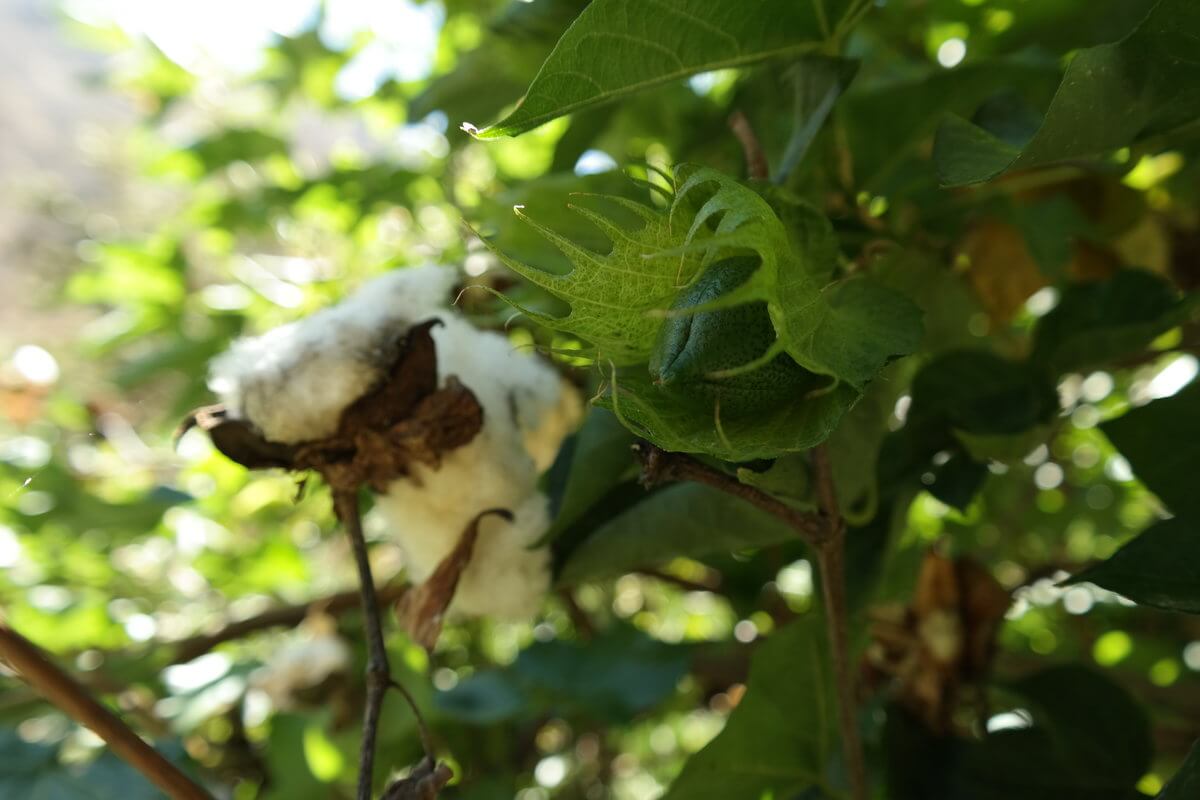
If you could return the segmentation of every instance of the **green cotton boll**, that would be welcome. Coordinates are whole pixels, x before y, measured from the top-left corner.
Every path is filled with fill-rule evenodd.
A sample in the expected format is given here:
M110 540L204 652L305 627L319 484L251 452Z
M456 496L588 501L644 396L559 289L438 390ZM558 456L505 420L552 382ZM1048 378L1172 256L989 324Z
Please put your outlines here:
M723 378L713 374L742 367L762 357L777 339L765 302L754 302L726 308L670 317L661 328L649 364L651 377L661 389L683 400L719 401L722 413L737 414L764 410L800 400L805 394L825 384L827 380L804 369L783 352L757 369ZM710 303L745 282L759 265L757 257L733 257L715 263L690 287L681 293L671 308L676 311Z

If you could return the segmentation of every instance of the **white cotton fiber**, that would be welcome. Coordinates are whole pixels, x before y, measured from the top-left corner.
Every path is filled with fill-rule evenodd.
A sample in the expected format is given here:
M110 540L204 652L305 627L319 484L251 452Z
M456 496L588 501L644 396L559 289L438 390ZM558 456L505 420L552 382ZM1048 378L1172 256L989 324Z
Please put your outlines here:
M267 439L288 444L327 437L336 431L341 411L371 388L392 360L397 339L411 324L428 318L444 307L458 275L452 269L430 265L393 271L368 283L339 304L257 337L240 339L211 365L209 385L233 416L251 420Z
M454 375L476 395L483 409L483 428L469 444L446 453L438 470L415 464L412 479L397 480L377 500L375 512L384 519L387 537L401 546L411 578L423 582L453 549L471 520L482 511L501 507L517 515L513 523L492 516L482 523L473 557L461 579L452 609L462 614L518 618L534 615L549 584L549 556L545 548L528 550L549 527L546 499L536 489L539 473L551 464L562 442L578 423L584 409L580 396L551 366L532 353L518 352L504 335L478 330L446 305L457 274L451 269L431 266L397 270L369 283L340 304L259 337L241 340L214 362L210 384L233 415L251 420L269 440L292 443L330 436L336 429L341 411L373 386L394 357L394 344L409 326L436 316L444 323L432 329L441 380Z
M251 674L249 681L251 686L266 693L275 708L281 710L291 709L297 705L296 693L320 684L332 675L347 671L351 662L350 648L335 632L333 622L324 617L317 620L308 620L280 647L275 650L264 665Z

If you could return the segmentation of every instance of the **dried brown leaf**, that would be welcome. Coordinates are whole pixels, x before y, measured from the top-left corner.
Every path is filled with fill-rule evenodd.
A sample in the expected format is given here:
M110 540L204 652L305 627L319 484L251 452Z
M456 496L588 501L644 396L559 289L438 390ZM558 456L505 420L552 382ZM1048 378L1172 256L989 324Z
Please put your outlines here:
M427 580L401 598L397 606L397 614L401 624L414 640L428 651L432 651L440 634L445 613L453 599L460 577L470 561L478 535L480 522L489 515L498 515L511 522L514 517L510 511L503 509L490 509L479 514L471 521L451 553L446 556Z

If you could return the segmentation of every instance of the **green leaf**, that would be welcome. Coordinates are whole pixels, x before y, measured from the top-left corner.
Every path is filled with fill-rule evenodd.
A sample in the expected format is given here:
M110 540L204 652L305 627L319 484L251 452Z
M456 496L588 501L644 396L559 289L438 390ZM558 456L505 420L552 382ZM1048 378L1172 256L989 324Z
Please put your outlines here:
M824 392L819 391L773 407L740 413L728 413L715 403L682 402L653 382L650 376L637 368L619 372L609 392L597 401L604 407L612 409L629 429L666 450L705 454L733 462L775 457L808 449L829 437L837 427L843 415L858 400L859 394L847 384L840 384Z
M656 85L706 71L744 66L768 59L794 57L821 47L846 9L850 0L822 0L813 3L790 0L760 0L751 6L717 0L594 0L567 30L543 65L516 111L497 123L478 131L466 128L480 139L519 135L555 118Z
M520 653L515 662L506 668L479 672L447 691L435 695L436 706L449 716L477 725L493 725L500 721L547 714L581 716L614 724L624 722L664 701L674 693L677 683L687 673L691 652L688 646L666 644L628 626L617 626L584 643L561 641L536 642Z
M801 162L839 98L850 84L859 69L859 61L850 59L814 55L804 57L788 72L795 89L793 131L780 164L776 181L782 183Z
M1153 752L1149 721L1135 699L1120 686L1104 675L1092 669L1071 665L1047 668L1012 684L1011 689L1033 702L1034 722L1049 733L1056 753L1069 774L1077 780L1079 785L1107 789L1131 789L1149 769Z
M908 424L917 427L935 423L976 434L1016 434L1021 433L1050 418L1059 406L1054 382L1043 378L1024 364L1007 360L986 351L955 351L939 357L923 368L914 380Z
M1187 758L1176 774L1157 796L1157 800L1190 800L1200 795L1200 740L1191 749Z
M489 24L484 38L478 47L462 55L451 71L433 79L423 91L409 102L409 116L413 119L421 119L435 110L441 110L454 120L486 118L498 113L507 105L517 100L562 33L587 5L588 0L540 0L536 2L513 0Z
M949 117L940 127L935 142L934 157L942 184L953 186L984 182L1007 172L1066 160L1098 156L1152 136L1167 133L1200 118L1200 59L1195 41L1200 34L1200 6L1191 0L1158 0L1142 23L1122 41L1082 50L1071 62L1037 132L1023 145L1014 145L982 127L959 117Z
M1095 368L1122 356L1138 353L1160 335L1185 321L1190 316L1194 303L1179 300L1171 285L1152 273L1142 270L1122 270L1106 281L1073 285L1066 290L1055 308L1039 320L1034 333L1034 345L1030 360L1041 365L1052 375Z
M650 493L645 499L601 525L569 555L558 577L559 585L570 586L586 581L617 576L634 569L650 567L678 557L698 558L715 553L766 546L795 539L795 533L775 517L742 500L708 487L695 484L678 484Z
M1157 522L1124 546L1108 559L1074 576L1070 583L1090 582L1140 603L1172 611L1200 614L1200 532L1191 520L1172 519Z
M1147 718L1129 693L1100 673L1074 665L1049 668L1008 686L1032 711L1033 727L988 733L980 742L934 735L902 708L889 708L883 746L888 755L888 797L894 800L1010 800L1015 797L1024 800L1130 800L1139 796L1133 788L1150 766L1152 744Z
M554 522L543 541L553 541L564 531L575 523L617 485L634 474L636 467L631 448L635 439L615 416L606 409L593 407L588 413L579 431L564 447L549 474L549 480L553 483L561 479L561 489L550 493Z
M712 742L689 759L663 800L725 800L732 798L791 797L811 787L826 785L825 774L837 741L830 728L833 715L825 631L815 615L809 614L774 633L754 654L745 696L730 716L722 732Z
M1160 498L1176 515L1193 520L1200 519L1200 494L1196 491L1195 476L1200 473L1200 382L1195 382L1172 397L1160 399L1101 425L1101 429L1129 462L1137 478Z

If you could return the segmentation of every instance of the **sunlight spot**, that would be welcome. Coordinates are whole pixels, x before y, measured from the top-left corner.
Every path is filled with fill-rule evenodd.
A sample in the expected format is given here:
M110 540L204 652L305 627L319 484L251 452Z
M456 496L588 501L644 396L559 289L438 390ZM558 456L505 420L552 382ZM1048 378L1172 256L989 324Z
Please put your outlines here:
M551 755L539 761L534 770L534 777L538 784L544 787L551 788L557 787L565 779L567 772L567 761L562 755Z
M574 167L575 174L580 176L589 175L611 171L617 167L617 162L608 154L603 151L595 149L587 149L579 158Z
M24 345L17 348L12 357L12 365L20 376L25 380L34 385L49 385L57 381L60 373L57 362L53 356L43 348L33 345Z
M957 37L946 40L938 49L937 54L937 59L940 65L946 68L953 68L962 62L966 55L967 51L967 47L965 41Z
M986 729L988 733L994 733L1006 730L1019 730L1031 727L1033 722L1031 714L1023 709L1016 709L1012 711L995 714L987 720Z

